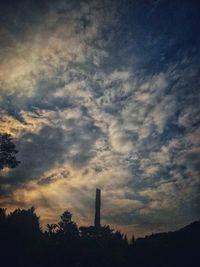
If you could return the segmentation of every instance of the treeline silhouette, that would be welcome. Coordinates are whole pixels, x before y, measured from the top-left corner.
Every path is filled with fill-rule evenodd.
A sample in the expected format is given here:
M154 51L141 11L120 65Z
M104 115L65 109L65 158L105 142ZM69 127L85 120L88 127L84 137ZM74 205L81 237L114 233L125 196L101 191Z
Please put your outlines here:
M155 267L186 266L184 267L198 266L198 262L200 229L200 222L196 222L178 231L168 233L156 234L135 240L133 237L131 242L127 242L127 237L118 231L114 231L108 226L104 226L96 228L94 226L84 227L78 227L76 223L72 220L72 214L67 210L61 215L60 220L57 224L48 224L46 230L42 231L39 220L34 208L26 210L22 209L17 209L9 214L6 214L6 209L0 208L0 266L41 267L53 267L75 266L93 267L122 266Z

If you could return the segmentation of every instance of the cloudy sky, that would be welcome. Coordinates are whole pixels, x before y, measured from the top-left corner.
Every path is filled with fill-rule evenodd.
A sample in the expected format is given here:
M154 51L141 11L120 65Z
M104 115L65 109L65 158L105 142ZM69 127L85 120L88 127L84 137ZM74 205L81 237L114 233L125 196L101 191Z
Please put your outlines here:
M200 218L199 207L200 134L199 121L200 52L199 48L200 8L198 1L150 0L126 0L116 1L112 0L76 1L69 0L47 1L24 0L14 1L1 1L0 16L0 132L11 133L19 151L17 157L22 163L14 170L5 169L1 172L0 183L0 205L11 210L17 207L26 208L35 206L43 224L56 222L60 214L67 208L72 212L75 220L79 225L93 224L95 187L102 188L102 224L108 224L129 234L133 232L137 236L153 232L174 230Z

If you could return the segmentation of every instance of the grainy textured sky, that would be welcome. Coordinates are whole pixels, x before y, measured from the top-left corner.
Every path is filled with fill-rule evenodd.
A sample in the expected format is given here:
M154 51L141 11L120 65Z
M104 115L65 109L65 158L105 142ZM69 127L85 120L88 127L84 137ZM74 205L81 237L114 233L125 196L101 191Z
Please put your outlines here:
M57 221L63 210L68 209L73 213L75 221L83 225L93 224L95 188L99 186L102 190L102 224L109 224L125 232L140 235L158 231L167 231L176 229L199 218L199 194L200 144L199 131L200 41L200 5L198 1L172 0L71 1L67 0L47 1L21 0L17 1L1 1L0 14L0 132L11 133L19 151L18 158L21 162L20 166L12 170L4 169L0 178L0 205L11 210L17 207L25 208L35 205L43 224Z

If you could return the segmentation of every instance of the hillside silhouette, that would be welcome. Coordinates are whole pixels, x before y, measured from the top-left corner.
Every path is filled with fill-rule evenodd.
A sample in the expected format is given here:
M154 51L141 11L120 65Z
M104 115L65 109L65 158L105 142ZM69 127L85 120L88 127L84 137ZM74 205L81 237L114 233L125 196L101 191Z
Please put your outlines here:
M198 266L199 258L199 249L200 227L200 221L197 221L177 231L173 232L153 234L144 238L139 238L136 240L134 249L136 257L136 261L139 265L137 266L147 266L151 267L160 266Z
M174 232L154 234L134 240L133 238L131 244L127 240L126 235L112 229L108 225L96 227L94 226L85 227L87 226L78 227L76 223L72 220L72 215L69 211L65 211L60 217L60 221L56 224L48 224L46 230L42 232L39 219L33 207L27 210L19 209L7 214L5 209L0 208L0 266L41 267L57 267L69 266L92 267L115 266L162 267L179 266L183 267L198 266L199 239L200 235L200 221L195 222L179 230Z

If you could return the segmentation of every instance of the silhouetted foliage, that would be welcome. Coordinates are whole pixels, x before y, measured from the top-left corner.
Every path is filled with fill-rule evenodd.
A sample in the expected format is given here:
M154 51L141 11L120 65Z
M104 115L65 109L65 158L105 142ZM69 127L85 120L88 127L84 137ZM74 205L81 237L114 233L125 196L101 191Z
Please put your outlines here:
M0 228L3 228L5 226L6 220L7 216L6 218L6 209L0 208Z
M35 212L34 207L27 210L21 209L17 209L7 215L5 209L0 208L0 265L8 267L12 266L29 267L62 267L67 266L78 267L116 267L127 266L144 267L164 267L177 266L186 267L197 266L199 248L200 222L196 222L178 231L169 233L153 234L144 238L135 239L133 236L129 245L126 235L112 229L107 225L99 227L90 226L78 228L75 222L72 221L72 214L67 210L61 215L60 220L57 224L48 224L45 233L41 229L39 219Z
M0 208L0 223L4 221L5 221L6 217L6 209Z
M136 236L132 235L130 245L134 246L135 242L135 237Z
M76 224L72 221L72 215L69 211L65 211L61 216L60 218L61 218L60 222L58 224L59 228L58 232L62 234L64 236L69 239L73 239L77 237L78 235L78 228Z
M47 224L47 230L45 231L46 235L50 237L56 234L58 227L58 225L56 224Z
M15 147L15 145L12 141L11 135L6 133L4 134L0 134L0 169L2 169L5 167L11 168L15 168L20 162L16 160L15 154L18 153L18 152Z
M33 207L31 209L25 210L17 209L9 214L7 217L8 224L9 228L21 238L25 239L34 240L40 237L41 231L39 221L39 217L36 215L35 210Z
M42 246L42 235L43 235L41 231L39 222L39 218L36 214L34 208L26 210L22 209L17 209L9 214L7 216L1 208L0 214L1 212L1 223L3 217L4 223L0 228L0 250L2 254L1 259L6 262L1 266L26 266L27 262L32 261L32 257L34 257L34 255L39 253L38 248ZM29 266L34 266L31 262Z

